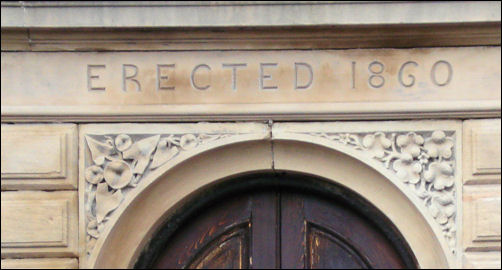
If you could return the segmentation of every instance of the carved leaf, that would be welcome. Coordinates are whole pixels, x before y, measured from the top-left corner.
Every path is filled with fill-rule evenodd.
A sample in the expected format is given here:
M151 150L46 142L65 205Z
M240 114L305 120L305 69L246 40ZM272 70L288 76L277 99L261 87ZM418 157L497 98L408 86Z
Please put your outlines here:
M92 238L87 242L86 246L87 252L87 254L91 254L90 253L94 247L97 241L97 239L96 238Z
M218 139L222 136L219 134L201 134L198 136L198 140L202 142L210 142Z
M92 220L88 223L87 228L87 233L93 237L96 238L100 237L99 236L99 234L97 230L97 222L96 220Z
M157 145L160 138L160 135L149 137L141 140L133 144L130 148L123 152L123 159L133 159L133 173L139 174L143 174L150 161L150 157L152 153Z
M93 212L95 212L93 208L95 199L96 193L95 191L88 191L85 206L86 214L86 218L89 220L94 219Z
M96 165L101 165L104 163L105 157L108 157L112 155L115 151L114 152L114 147L112 142L108 140L105 142L101 142L96 140L89 136L85 136L91 155L92 159Z
M160 140L153 158L151 165L151 169L154 169L162 165L169 160L179 153L179 151L178 147L173 145L169 142L168 138L162 138Z
M198 141L196 137L192 134L186 134L182 136L180 140L180 145L183 149L188 150L193 148L197 146L198 145Z
M113 193L108 190L108 186L105 182L98 184L96 194L96 216L98 224L101 223L108 214L110 212L117 208L121 202L123 198L121 191L119 190Z

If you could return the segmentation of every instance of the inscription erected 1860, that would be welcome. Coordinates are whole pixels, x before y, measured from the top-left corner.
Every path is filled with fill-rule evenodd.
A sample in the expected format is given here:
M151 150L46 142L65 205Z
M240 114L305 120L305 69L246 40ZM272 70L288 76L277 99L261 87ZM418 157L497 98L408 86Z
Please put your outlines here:
M190 114L190 110L198 110L197 114L211 114L211 110L233 114L254 110L253 114L268 113L291 113L295 111L319 111L356 112L360 110L399 111L408 110L445 111L462 106L463 110L467 108L486 108L490 110L500 110L500 47L474 47L463 48L391 49L356 50L286 51L216 51L194 52L121 52L2 53L2 115L13 114L24 108L40 113L64 114L65 109L73 115L100 114L132 115L138 112L147 115L149 111L159 115L182 113ZM202 107L192 106L197 104L210 106Z
M191 70L190 75L184 74L184 80L189 80L191 85L194 90L208 90L211 86L211 78L212 70L211 66L205 63L201 63L194 66ZM314 72L311 64L303 62L294 62L294 81L293 85L295 90L306 90L310 88L314 81ZM453 69L450 63L445 60L439 60L433 64L430 70L430 79L431 85L441 87L449 84L453 76ZM175 90L176 86L169 82L174 80L176 64L173 63L169 64L156 64L156 90ZM259 63L259 77L257 78L259 90L274 90L279 88L276 82L275 85L271 74L270 76L271 69L279 68L279 63ZM385 78L383 74L385 70L385 64L377 60L372 62L368 65L367 84L373 88L382 88L385 84ZM122 89L124 92L128 91L128 85L132 84L137 92L142 90L141 84L137 77L139 73L139 66L132 64L122 64ZM415 61L407 61L400 66L397 79L401 87L414 87L417 78L408 69L418 68L419 64ZM103 91L107 88L103 86L96 87L93 82L101 79L96 71L106 69L106 64L87 64L87 84L89 92L96 90ZM220 68L224 69L228 68L232 70L231 75L227 78L218 78L222 80L227 80L233 91L237 90L238 68L245 72L249 63L222 63ZM356 89L356 71L357 61L350 61L350 76L347 81L350 81L350 88ZM206 81L202 83L195 77L206 76ZM441 73L440 68L444 67L445 71ZM444 77L442 80L438 80L439 76ZM332 78L328 76L328 78L320 78L326 80ZM299 77L304 77L301 83ZM405 78L405 73L408 73Z

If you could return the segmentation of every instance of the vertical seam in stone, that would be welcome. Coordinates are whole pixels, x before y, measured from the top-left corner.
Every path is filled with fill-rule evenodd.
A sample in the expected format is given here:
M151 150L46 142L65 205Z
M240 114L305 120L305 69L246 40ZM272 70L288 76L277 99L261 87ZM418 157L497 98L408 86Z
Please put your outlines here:
M274 144L272 128L274 124L272 119L270 119L268 120L269 134L269 138L271 145L271 168L274 173L275 171L275 161L274 148Z

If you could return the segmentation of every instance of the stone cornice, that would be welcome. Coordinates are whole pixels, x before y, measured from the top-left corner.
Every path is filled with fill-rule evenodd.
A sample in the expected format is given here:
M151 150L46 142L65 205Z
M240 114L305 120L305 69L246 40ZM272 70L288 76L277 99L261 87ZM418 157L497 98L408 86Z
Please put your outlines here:
M297 25L290 27L264 26L258 27L171 27L167 28L157 27L139 28L135 27L107 29L93 27L61 28L6 27L2 26L1 34L2 51L151 51L168 50L172 51L195 50L248 50L335 49L358 48L401 48L424 47L463 46L499 46L501 34L500 27L500 21L494 22L419 24L355 25L320 26L305 26Z
M118 107L114 106L88 106L84 108L64 107L42 108L30 106L2 106L1 113L1 122L8 122L157 122L234 121L250 120L257 121L299 121L338 120L366 120L419 119L448 119L471 118L486 118L501 117L501 101L471 101L448 103L437 101L420 103L422 107L412 110L407 106L403 106L395 103L376 103L368 108L358 103L346 104L340 104L335 107L330 104L314 103L302 103L301 107L297 104L230 104L223 107L219 105L159 105ZM436 105L441 105L441 111L433 109ZM67 111L69 114L61 114L61 111Z
M316 2L312 3L298 2L281 3L273 2L249 2L241 1L235 4L227 2L216 2L209 5L198 2L190 4L181 1L169 4L163 3L115 3L107 2L99 4L65 3L58 2L51 4L47 2L30 3L20 2L2 3L2 27L33 27L37 28L48 27L58 28L79 27L233 27L289 26L304 25L304 26L398 24L428 24L451 23L500 22L500 2L383 2L375 3L362 1L354 2ZM226 16L231 12L233 16ZM303 16L296 16L299 12ZM147 17L141 16L148 13Z

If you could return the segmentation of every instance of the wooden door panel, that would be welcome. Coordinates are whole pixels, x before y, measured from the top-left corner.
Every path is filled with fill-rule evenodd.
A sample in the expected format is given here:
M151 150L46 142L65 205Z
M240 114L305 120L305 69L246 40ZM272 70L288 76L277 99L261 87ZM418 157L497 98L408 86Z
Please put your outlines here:
M304 220L305 214L304 201L289 193L282 192L281 195L281 268L290 269L305 269L306 265L305 255L306 256L305 230L306 228Z
M345 205L313 195L288 192L282 192L281 197L282 214L281 225L282 237L281 260L283 268L303 269L323 265L345 265L341 268L359 265L366 261L368 266L374 268L403 268L404 265L397 252L386 238L367 220ZM308 224L316 224L316 228L324 232L323 237L331 235L330 242L326 242L329 238L324 238L325 245L316 247L309 250ZM333 240L337 238L342 239L337 246ZM310 258L319 259L323 261L310 260ZM352 256L350 250L355 252ZM348 252L339 253L344 250ZM343 237L334 237L336 235Z
M250 223L243 223L226 231L221 235L217 237L197 254L189 261L191 261L186 268L193 269L245 269L249 268L249 233Z
M362 255L342 237L325 229L310 223L307 223L307 268L312 269L366 269L370 268L370 264L368 263L366 258Z
M280 198L279 194L274 191L265 191L250 195L252 208L251 216L251 226L252 240L251 242L252 250L251 254L252 260L251 268L256 269L261 269L280 268L280 232L279 230L280 226L278 217L280 212L279 198Z
M174 268L179 269L191 266L195 266L197 259L211 253L204 253L205 249L210 251L222 244L233 232L232 228L243 228L238 224L246 224L249 229L249 225L251 218L251 201L249 197L236 200L224 199L210 206L211 211L202 211L195 217L186 221L184 225L175 234L167 243L162 253L153 266L153 268L164 269ZM249 237L243 239L248 242L240 244L249 250ZM209 265L209 261L205 261L199 266ZM220 263L228 263L229 257L228 260L219 260ZM235 245L236 239L229 243ZM218 268L214 263L211 267ZM244 267L250 263L243 263ZM221 249L220 253L225 251Z
M301 196L297 196L298 200L303 200L305 217L304 218L307 223L315 224L325 232L333 232L349 246L356 250L372 268L404 268L405 266L399 255L388 239L376 227L372 222L344 204L334 201L312 195Z
M404 263L394 247L380 231L368 220L341 202L321 197L300 191L287 189L264 189L228 197L212 204L184 223L169 240L161 254L154 264L154 268L239 269L249 268L260 269L269 268L310 269L329 268L404 268Z

